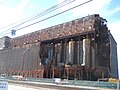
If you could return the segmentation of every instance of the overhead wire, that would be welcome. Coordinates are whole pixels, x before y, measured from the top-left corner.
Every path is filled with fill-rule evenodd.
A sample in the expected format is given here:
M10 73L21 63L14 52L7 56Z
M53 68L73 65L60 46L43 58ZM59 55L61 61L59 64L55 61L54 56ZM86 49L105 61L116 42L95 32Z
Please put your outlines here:
M36 24L44 21L54 17L66 12L78 7L88 3L94 0L90 0L88 1L87 1L83 3L80 4L68 9L54 15L48 17L39 21L33 23L25 26L21 28L15 30L18 31L20 30L28 27ZM8 34L11 33L9 32L2 35Z
M24 24L24 23L29 21L33 19L38 17L40 15L45 13L43 12L46 12L51 9L59 5L58 3L58 5L52 6L52 7L41 12L39 12L41 13L33 16L34 17L29 17L31 18L15 26L12 27L16 27L22 24ZM65 2L67 0L63 1L62 3L59 4L61 4ZM22 21L23 21L23 20L22 19ZM14 23L13 22L13 24L14 24ZM11 25L11 24L10 23L10 25ZM8 24L8 26L9 26L9 25ZM3 28L4 28L4 27L3 26Z
M18 29L16 29L16 31L20 30L33 25L41 22L54 17L66 12L71 10L80 6L88 3L92 1L93 0L88 0L90 1L87 1L83 3L73 7L61 12L51 16L41 20L36 22L23 27Z
M56 10L60 8L73 2L77 0L66 0L62 2L47 9L43 11L36 15L35 15L29 19L25 21L24 21L21 23L12 27L7 30L2 32L3 33L0 33L1 34L12 29L14 29L30 21L34 20L43 16ZM13 25L11 24L7 26ZM14 22L13 24L15 24ZM1 27L1 29L2 29L2 28Z

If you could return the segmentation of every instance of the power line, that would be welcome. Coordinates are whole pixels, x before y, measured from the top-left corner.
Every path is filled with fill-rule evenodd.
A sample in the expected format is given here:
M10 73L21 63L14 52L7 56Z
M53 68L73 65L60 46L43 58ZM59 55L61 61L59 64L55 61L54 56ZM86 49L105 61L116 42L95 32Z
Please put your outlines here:
M52 6L52 7L47 9L43 11L39 14L35 15L29 19L15 26L14 26L7 30L2 32L3 33L8 31L12 29L14 29L30 21L34 20L47 14L52 12L53 11L54 11L60 8L73 2L77 0L66 0L54 6ZM7 26L9 26L13 25L11 24L9 25ZM2 27L5 28L7 27ZM13 24L15 24L14 22ZM0 29L2 29L1 27Z
M92 1L93 0L89 0L89 1L83 3L73 7L59 13L46 18L36 22L23 27L18 29L16 29L16 31L26 28L33 25L41 22L54 17L66 12L78 7L88 3Z
M29 18L31 19L27 18L29 19L17 25L12 27L13 28L18 26L22 24L35 18L42 14L44 14L44 12L46 12L55 7L58 5L60 5L58 4L54 6L53 6L48 9L44 10L45 11L40 12L40 14L35 15L32 17ZM67 0L63 1L62 3L59 3L61 4L65 2ZM8 25L9 26L12 24ZM13 24L15 24L14 22ZM22 21L23 21L23 20L22 19ZM19 22L20 22L20 21L19 20ZM4 28L4 27L3 26L3 28ZM6 28L6 27L5 26L5 28ZM1 29L1 28L0 27L0 29Z
M90 0L88 1L87 1L81 4L75 6L66 10L56 14L46 18L39 21L33 23L25 26L21 28L15 30L17 31L28 27L36 24L49 19L59 15L66 12L78 7L88 3L94 0ZM6 34L9 34L11 32L7 33L6 33L2 35L2 36Z

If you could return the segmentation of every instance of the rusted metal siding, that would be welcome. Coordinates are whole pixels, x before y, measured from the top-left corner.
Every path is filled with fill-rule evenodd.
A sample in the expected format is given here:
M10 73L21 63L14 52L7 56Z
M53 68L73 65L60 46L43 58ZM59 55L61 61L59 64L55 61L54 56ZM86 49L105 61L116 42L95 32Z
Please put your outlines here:
M93 27L95 19L95 15L90 15L92 16L88 16L83 18L78 19L65 23L54 26L44 29L40 30L41 31L38 31L28 34L18 37L11 39L11 43L10 41L11 47L16 46L21 46L28 43L33 43L39 41L51 40L52 39L60 38L64 37L78 34L90 31L93 31L94 30Z
M119 78L118 71L118 67L117 69L118 65L118 61L117 50L117 44L114 39L112 35L111 36L111 32L109 35L110 43L110 73L111 71L110 76L118 79Z
M17 47L5 49L0 51L0 63L1 61L0 66L1 67L0 70L10 71L15 70L13 71L26 70L37 70L40 68L38 67L40 62L39 55L39 44L36 43L36 44L27 45L22 47Z
M68 22L54 26L44 29L28 34L11 39L10 43L8 44L11 45L7 48L0 50L0 73L6 72L7 74L12 75L21 75L29 77L42 78L53 78L53 77L57 78L66 77L70 79L74 79L95 80L102 77L102 78L107 77L109 76L110 64L110 49L112 46L110 45L110 41L108 37L109 32L108 31L107 26L103 24L105 20L97 15L92 15L90 16L89 16L78 19Z

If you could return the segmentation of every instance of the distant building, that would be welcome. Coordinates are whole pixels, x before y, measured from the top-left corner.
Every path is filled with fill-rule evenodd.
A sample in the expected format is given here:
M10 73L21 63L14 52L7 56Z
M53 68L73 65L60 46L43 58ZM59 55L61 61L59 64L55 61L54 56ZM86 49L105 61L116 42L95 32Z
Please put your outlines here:
M0 50L4 48L8 48L9 47L10 39L10 38L6 36L2 38L0 38Z
M112 35L108 29L106 24L106 20L101 17L97 14L92 15L88 16L82 18L71 21L47 28L34 32L21 36L15 38L9 39L9 43L5 43L5 39L2 38L0 42L0 72L1 74L5 73L10 76L18 75L26 77L43 78L65 78L69 79L88 80L96 80L100 78L107 78L111 77L114 78L118 78L118 69L117 48L117 44L114 39Z

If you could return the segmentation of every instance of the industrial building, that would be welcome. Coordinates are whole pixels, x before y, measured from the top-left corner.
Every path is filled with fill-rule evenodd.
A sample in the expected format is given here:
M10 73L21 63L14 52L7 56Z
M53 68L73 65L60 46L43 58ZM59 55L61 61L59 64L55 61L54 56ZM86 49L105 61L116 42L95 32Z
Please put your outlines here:
M6 73L9 76L17 75L21 75L25 77L38 78L65 78L69 79L88 80L97 80L100 78L118 78L118 69L117 48L117 44L112 35L108 29L106 22L108 22L103 18L101 17L97 14L93 14L95 15L90 15L82 18L71 21L57 25L53 26L47 28L14 38L10 38L6 36L0 39L0 74Z

